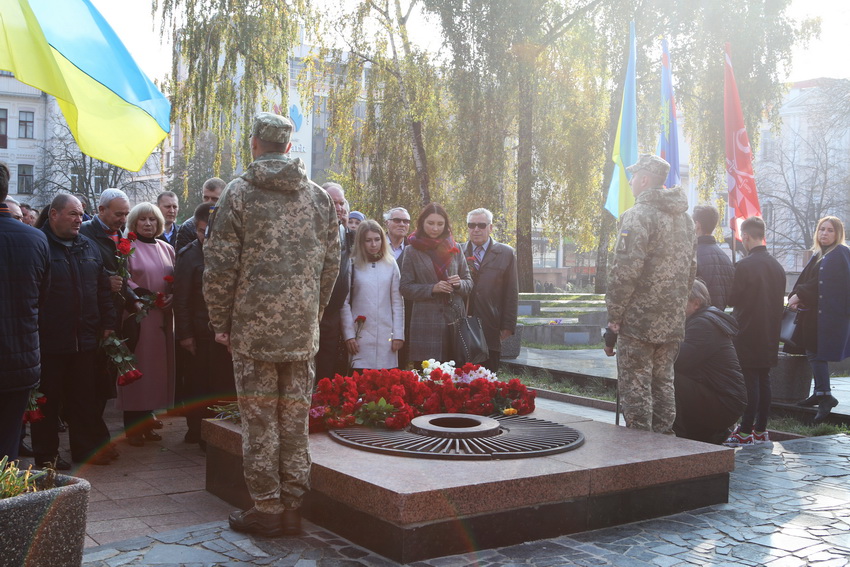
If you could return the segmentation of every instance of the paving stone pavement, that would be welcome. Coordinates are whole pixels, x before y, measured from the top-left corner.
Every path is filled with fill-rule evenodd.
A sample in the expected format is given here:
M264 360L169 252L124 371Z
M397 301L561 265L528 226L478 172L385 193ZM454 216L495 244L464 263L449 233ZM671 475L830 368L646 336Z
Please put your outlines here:
M410 564L416 567L486 567L528 565L539 567L608 565L670 567L692 565L793 567L806 565L832 567L850 565L850 435L837 435L781 442L737 449L735 472L731 475L730 502L658 519L496 549L446 557ZM86 550L83 565L90 567L116 567L123 565L210 567L257 565L308 567L390 566L398 565L306 521L303 537L267 539L231 531L224 520L141 537Z

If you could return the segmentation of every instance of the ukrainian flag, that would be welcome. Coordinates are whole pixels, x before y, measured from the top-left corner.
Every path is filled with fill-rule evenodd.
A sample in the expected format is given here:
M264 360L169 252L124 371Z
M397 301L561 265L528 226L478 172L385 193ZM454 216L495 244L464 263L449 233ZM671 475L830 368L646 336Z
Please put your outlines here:
M605 208L618 220L621 214L634 205L634 197L629 186L629 177L625 169L638 161L637 121L636 104L636 76L635 72L636 52L636 43L634 22L630 22L630 33L629 56L625 80L621 110L612 156L615 166L606 201Z
M19 81L55 96L77 143L84 154L131 171L139 171L149 156L170 130L170 102L139 68L114 31L88 0L0 0L0 69L11 71Z

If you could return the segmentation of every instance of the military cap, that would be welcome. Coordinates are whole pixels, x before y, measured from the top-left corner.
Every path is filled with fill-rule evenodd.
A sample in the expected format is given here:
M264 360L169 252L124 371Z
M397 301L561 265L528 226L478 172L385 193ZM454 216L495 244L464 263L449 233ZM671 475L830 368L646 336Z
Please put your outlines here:
M290 140L290 136L293 128L291 121L286 117L267 112L261 112L256 115L253 122L252 135L264 141L287 144Z
M670 164L660 157L650 154L641 154L638 161L634 164L626 168L629 173L634 174L641 170L645 170L650 174L665 179L668 175L670 168Z

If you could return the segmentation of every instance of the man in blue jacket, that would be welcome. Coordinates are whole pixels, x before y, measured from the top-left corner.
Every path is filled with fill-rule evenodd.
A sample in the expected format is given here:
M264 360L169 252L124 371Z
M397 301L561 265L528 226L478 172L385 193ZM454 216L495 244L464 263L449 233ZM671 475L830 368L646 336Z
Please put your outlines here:
M49 244L51 265L51 285L39 317L39 330L42 360L41 391L48 398L43 407L44 419L32 424L32 439L36 465L57 462L57 468L71 468L58 457L58 414L61 405L67 418L71 453L73 462L103 465L110 463L112 453L98 451L106 448L110 437L98 403L95 354L101 339L114 331L116 320L109 278L105 271L99 250L91 240L79 234L84 211L79 200L70 194L63 193L56 196L49 207L48 221L42 228Z
M8 167L0 161L0 458L5 455L13 460L17 459L22 421L31 389L38 385L40 373L40 360L38 326L39 307L46 295L49 282L49 258L48 245L44 234L12 217L4 201L7 197L10 174Z

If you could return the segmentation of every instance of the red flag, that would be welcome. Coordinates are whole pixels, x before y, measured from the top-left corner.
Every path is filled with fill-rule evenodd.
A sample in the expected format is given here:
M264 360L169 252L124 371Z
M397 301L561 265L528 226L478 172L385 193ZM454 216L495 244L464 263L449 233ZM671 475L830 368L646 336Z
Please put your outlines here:
M740 223L747 218L761 215L752 166L752 154L744 121L730 57L730 45L726 43L724 107L725 121L725 141L727 180L729 197L728 202L731 213L730 224L736 239L740 239L739 232Z

